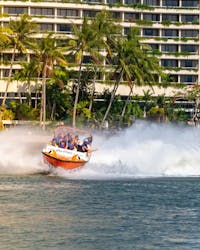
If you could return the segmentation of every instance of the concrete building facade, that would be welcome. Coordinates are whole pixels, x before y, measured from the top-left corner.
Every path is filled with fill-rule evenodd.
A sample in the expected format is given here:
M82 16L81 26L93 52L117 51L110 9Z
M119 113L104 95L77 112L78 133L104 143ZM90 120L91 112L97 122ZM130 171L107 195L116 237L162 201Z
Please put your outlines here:
M200 26L199 22L200 10L200 5L199 0L78 0L36 1L7 1L1 0L1 8L2 14L9 14L1 17L1 25L5 27L11 18L15 18L21 14L26 13L29 15L38 23L41 34L45 32L50 31L67 36L72 34L72 23L81 25L84 15L95 19L95 15L103 9L109 11L114 19L122 25L124 36L128 33L131 26L139 26L141 31L141 36L145 38L144 42L149 44L152 48L155 55L159 58L160 64L163 68L165 72L169 74L171 83L190 85L198 84L200 81L200 41L199 36ZM8 62L11 57L11 51L8 50L1 53L0 76L0 98L2 98L5 87L6 79L8 75L9 65L4 63L6 59ZM9 89L8 98L18 98L17 92L19 91L19 82L13 81ZM17 56L14 67L14 72L20 69L19 61L22 59ZM130 91L125 87L121 87L118 92L125 95ZM135 88L135 93L142 94L143 89L139 88ZM164 91L169 95L173 95L173 88ZM99 86L99 90L102 90L107 84ZM160 93L160 89L155 87L155 92ZM21 92L25 94L25 89L21 86Z

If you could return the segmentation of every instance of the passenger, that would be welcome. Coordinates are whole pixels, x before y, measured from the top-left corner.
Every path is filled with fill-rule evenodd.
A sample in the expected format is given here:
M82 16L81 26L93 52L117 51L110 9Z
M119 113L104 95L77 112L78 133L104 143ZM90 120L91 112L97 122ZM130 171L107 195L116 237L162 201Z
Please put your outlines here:
M91 150L92 144L93 139L91 135L90 137L89 137L85 139L84 139L83 143L79 148L78 146L78 151L83 152L89 152Z
M64 137L68 144L69 142L70 144L71 139L74 137L72 133L67 133Z
M68 147L68 145L64 139L62 140L60 140L59 146L60 148L64 148L64 149Z
M80 144L80 140L78 135L77 134L74 138L75 142L75 147L76 145L77 149Z
M70 142L68 134L64 136L64 140L68 146L69 141Z
M51 142L52 147L53 146L57 146L56 139L57 138L53 138Z
M68 144L68 149L71 150L77 150L76 143L75 144L75 140L73 137Z
M56 139L56 143L59 147L60 142L62 141L64 137L63 134L59 133L55 138Z

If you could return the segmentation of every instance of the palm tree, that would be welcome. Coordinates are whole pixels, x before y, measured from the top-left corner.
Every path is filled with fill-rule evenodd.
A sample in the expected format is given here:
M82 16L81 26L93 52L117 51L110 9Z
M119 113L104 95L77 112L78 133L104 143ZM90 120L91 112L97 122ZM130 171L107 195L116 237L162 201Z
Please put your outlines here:
M56 39L51 32L44 37L39 40L35 48L36 56L38 59L39 63L38 67L42 69L41 73L42 77L42 91L41 106L40 121L40 125L43 124L42 126L45 131L46 113L46 84L47 78L53 77L55 65L57 62L57 65L66 66L66 62L64 56L61 51L61 50L56 44Z
M35 81L38 77L38 73L39 67L38 68L39 63L37 59L38 58L32 57L31 58L29 62L21 62L22 69L14 75L14 79L15 79L19 80L25 84L28 90L29 96L31 96L31 81ZM31 105L31 98L29 98L29 105ZM36 81L36 87L37 89L37 79ZM20 89L19 91L19 97L20 95ZM41 69L40 72L41 74Z
M152 85L155 81L155 74L161 71L159 65L157 58L153 57L152 55L148 53L150 49L150 46L141 43L139 36L139 28L131 28L129 33L127 37L120 36L115 46L116 53L113 58L114 63L115 67L115 74L118 75L115 82L113 90L111 96L109 104L103 118L101 126L103 126L105 121L106 120L113 102L117 90L120 83L122 79L126 79L127 82L130 88L130 93L132 92L133 84L142 85Z
M67 107L67 109L71 108L71 102L69 101L67 102L66 98L70 100L69 91L67 85L69 78L69 72L64 68L55 68L54 73L47 86L47 99L48 97L47 104L47 108L49 109L50 115L51 120L53 120L57 117L55 116L61 113L65 113L65 107Z
M81 85L81 81L83 64L83 59L84 53L88 53L95 61L97 57L98 58L99 53L96 48L97 37L96 34L92 28L91 24L90 24L88 19L85 17L82 24L81 29L78 25L73 25L73 28L74 38L69 40L68 43L67 50L70 50L72 55L75 57L75 61L79 68L77 80L76 93L74 102L73 115L72 126L76 127L76 117L77 107Z
M12 31L8 28L4 27L0 27L0 38L1 36L0 43L0 51L2 51L7 48L8 48L11 42L10 35L11 37Z
M11 31L11 34L8 34L9 40L13 50L12 53L11 62L10 60L10 65L6 87L4 94L4 97L2 102L2 106L4 106L6 101L9 86L11 82L12 72L14 62L17 51L17 50L21 53L26 53L27 46L28 47L30 47L33 39L31 37L36 31L36 27L37 27L36 23L31 21L31 19L28 15L24 14L20 16L20 19L10 21L8 27Z
M149 89L146 91L143 90L143 97L144 103L143 114L143 118L146 118L146 114L147 104L151 99L152 95L151 91Z
M102 73L103 72L103 68L102 66L103 60L107 61L107 57L100 53L104 51L111 59L112 55L112 47L114 46L117 35L121 34L121 29L119 25L112 21L112 17L108 11L103 10L97 14L95 18L91 23L91 25L93 30L96 34L95 36L96 40L95 44L99 54L95 55L97 56L93 62L94 74L92 85L92 90L90 100L90 102L89 109L91 113L93 98L94 98L95 88L95 84L97 76L97 74L99 70L98 65L101 65L100 69Z

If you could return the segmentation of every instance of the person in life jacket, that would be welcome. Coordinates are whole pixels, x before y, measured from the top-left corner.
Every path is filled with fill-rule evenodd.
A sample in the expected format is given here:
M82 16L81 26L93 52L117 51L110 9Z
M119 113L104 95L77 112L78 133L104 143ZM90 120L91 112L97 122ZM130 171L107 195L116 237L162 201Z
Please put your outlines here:
M89 152L91 150L92 144L93 139L92 136L88 136L90 137L84 139L83 144L82 143L81 147L78 148L78 151L83 152Z
M75 140L73 137L68 144L68 149L71 150L77 150L76 143L75 144Z
M59 145L60 148L67 148L67 144L65 140L63 139L64 140L60 140Z

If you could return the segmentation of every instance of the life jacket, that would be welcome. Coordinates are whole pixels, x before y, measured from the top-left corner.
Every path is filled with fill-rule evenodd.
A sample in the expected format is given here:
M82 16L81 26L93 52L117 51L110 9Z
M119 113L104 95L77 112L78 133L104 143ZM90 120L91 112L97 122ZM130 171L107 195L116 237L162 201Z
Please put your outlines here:
M66 146L66 141L65 140L61 140L59 143L59 147L61 148L65 148Z
M76 145L74 144L68 143L68 149L70 150L74 150L76 147Z

